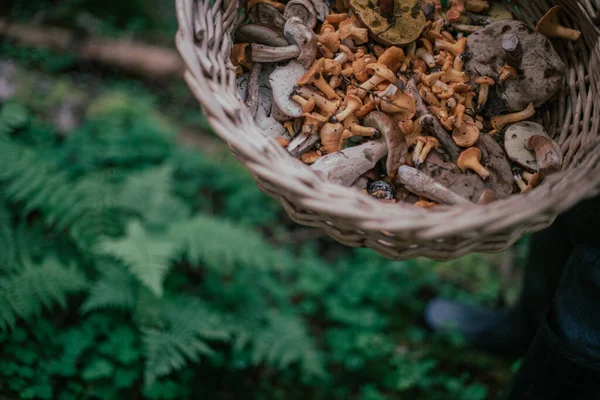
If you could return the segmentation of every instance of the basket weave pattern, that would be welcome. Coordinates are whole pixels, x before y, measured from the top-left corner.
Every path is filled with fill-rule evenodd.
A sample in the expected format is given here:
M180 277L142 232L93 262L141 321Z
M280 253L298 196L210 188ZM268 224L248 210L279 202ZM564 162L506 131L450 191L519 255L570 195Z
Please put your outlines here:
M237 93L235 67L229 62L232 45L231 33L237 23L240 6L240 0L176 0L180 27L175 40L186 65L185 80L198 100L204 113L215 132L228 143L236 158L249 169L261 190L279 200L292 219L299 224L321 228L338 241L348 246L373 248L388 258L401 259L423 256L439 260L451 259L473 252L497 252L508 247L524 234L544 229L561 213L583 199L600 193L600 27L599 22L600 0L513 0L504 4L512 11L516 5L521 13L513 15L531 27L554 5L563 6L563 25L581 30L583 34L578 42L552 41L566 66L565 85L556 98L537 111L536 119L561 146L565 156L562 171L549 177L535 190L484 206L440 206L426 211L408 204L392 204L381 202L356 190L333 184L290 155L274 140L263 135Z

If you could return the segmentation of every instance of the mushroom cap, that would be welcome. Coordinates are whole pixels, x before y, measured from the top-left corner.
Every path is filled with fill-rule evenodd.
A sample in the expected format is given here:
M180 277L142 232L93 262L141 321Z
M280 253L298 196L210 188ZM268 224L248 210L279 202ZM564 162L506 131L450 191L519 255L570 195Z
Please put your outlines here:
M478 140L480 135L480 131L474 123L468 122L464 122L463 127L454 129L452 137L457 146L465 148L473 146Z
M343 105L347 107L348 106L352 104L354 104L358 106L359 107L363 105L362 101L358 96L354 95L347 95L344 100Z
M323 68L323 64L326 58L321 58L312 64L312 66L295 82L299 86L303 86L311 83L315 78L315 74L321 74Z
M468 165L474 161L479 162L481 161L482 155L481 151L477 147L472 147L460 153L456 164L459 168L464 171L468 168Z
M416 103L414 99L410 94L405 92L401 93L397 93L394 100L390 102L382 100L381 103L381 107L382 111L389 113L394 114L402 113L402 119L410 119L414 117L416 113Z
M378 62L385 65L394 72L397 72L400 67L405 56L403 49L393 46L385 50L383 54L379 57Z
M439 140L434 137L430 136L428 136L427 139L427 143L435 149L439 148L440 145Z
M284 29L284 35L289 43L297 45L300 49L300 53L296 60L306 68L309 68L315 61L317 53L317 36L310 27L303 22L300 18L292 17L287 20Z
M492 77L484 76L480 76L475 79L475 83L479 84L483 84L494 85L495 83L494 79L490 78Z
M526 143L529 138L536 135L543 136L551 140L542 125L527 121L510 125L506 131L504 141L504 147L508 158L520 166L530 171L536 172L539 171L535 153L526 149ZM556 142L552 141L557 154L562 159L563 154L561 148Z
M270 74L269 81L273 94L273 98L281 113L292 118L302 117L304 113L302 106L291 98L297 80L301 78L306 73L306 69L301 65L295 61L291 61L287 65L278 67Z
M258 3L249 11L250 22L255 23L261 24L265 24L276 28L281 31L283 31L286 20L279 10L271 4L265 3Z
M303 115L305 118L307 123L310 120L314 122L323 123L327 122L328 120L328 118L320 114L312 112L313 113L306 113Z
M558 13L561 11L561 6L554 6L541 18L536 26L536 31L540 33L544 34L549 28L559 24L559 17Z
M248 24L242 25L236 29L235 36L236 41L241 42L254 43L277 47L281 47L288 46L289 43L281 31L275 28L264 24L252 23Z
M341 44L339 49L340 51L340 52L344 53L348 56L348 60L350 61L354 61L355 60L355 56L351 49L346 46L342 44Z
M325 46L326 47L333 52L337 52L338 51L341 44L340 45L339 35L335 32L330 32L322 34L318 38L318 42Z
M312 29L314 29L317 23L317 12L312 2L308 0L290 0L287 4L284 11L283 15L285 19L288 19L294 17L300 18L308 26Z
M353 42L359 44L367 42L368 38L368 32L365 28L361 28L358 21L355 16L351 16L351 17L341 22L339 25L338 34L339 32L340 39L345 39L354 34ZM362 30L357 31L356 28L360 29ZM357 32L359 35L357 38Z
M367 115L363 121L363 125L377 129L385 138L388 151L386 166L388 177L394 178L400 165L405 164L408 151L408 147L404 138L397 125L393 119L384 113L379 111L372 111Z
M368 29L373 39L385 45L391 45L402 46L414 41L421 35L426 23L426 18L420 6L420 0L395 0L394 15L389 18L382 16L379 11L378 7L373 7L373 2L370 0L350 0L351 7L359 19Z
M371 63L366 66L367 70L371 72L375 75L381 76L386 81L394 83L398 80L397 79L396 74L392 71L385 65L380 63Z

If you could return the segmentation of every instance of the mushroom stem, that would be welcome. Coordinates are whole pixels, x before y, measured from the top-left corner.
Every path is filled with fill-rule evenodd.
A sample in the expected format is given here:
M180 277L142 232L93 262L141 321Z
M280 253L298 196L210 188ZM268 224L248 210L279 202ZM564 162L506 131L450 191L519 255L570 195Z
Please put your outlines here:
M414 168L404 165L399 167L396 180L410 191L416 194L430 199L438 203L451 205L468 204L473 204L471 202L436 181L432 178Z
M394 16L394 0L380 0L380 12L381 16L385 17L385 18Z
M247 86L246 105L250 111L252 116L254 116L257 114L259 103L259 82L260 76L262 72L262 63L254 63L249 74Z
M306 99L314 99L315 103L326 117L329 117L335 114L338 108L339 102L329 100L310 89L306 87L301 87L296 89L294 93Z
M522 111L510 114L502 115L492 117L491 122L493 128L498 130L502 129L505 125L522 121L531 117L535 115L536 111L533 103L530 103L526 109Z
M565 26L560 25L559 18L560 6L555 6L550 9L539 22L536 27L536 31L546 36L574 41L577 41L581 35L580 31L564 27Z
M259 63L270 63L282 61L295 58L300 55L300 48L296 45L291 45L283 47L275 47L256 44L251 44L251 61Z
M513 177L514 180L517 185L518 186L521 193L524 193L531 189L531 185L530 187L523 179L520 175L516 174Z
M450 157L453 162L456 162L459 156L460 152L459 148L441 125L438 119L432 115L431 115L418 90L415 82L411 78L405 87L405 91L414 97L416 105L416 114L418 118L418 123L429 133L436 138Z
M418 48L420 49L416 50L415 56L419 59L423 60L427 65L430 68L435 68L437 64L435 59L433 55L430 53L424 48Z
M370 141L361 145L349 148L326 155L313 164L312 169L323 174L334 183L346 186L350 186L362 175L374 167L387 153L387 147L384 140L378 140L374 141Z
M319 141L320 137L319 135L303 133L299 133L289 144L287 150L292 156L296 158L307 152L309 150Z

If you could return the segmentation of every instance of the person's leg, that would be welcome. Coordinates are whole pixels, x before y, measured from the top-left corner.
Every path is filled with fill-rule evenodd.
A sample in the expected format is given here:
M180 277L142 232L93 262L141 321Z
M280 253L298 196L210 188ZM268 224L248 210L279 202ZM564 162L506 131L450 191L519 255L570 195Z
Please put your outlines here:
M570 238L574 246L574 250L568 262L551 308L541 324L534 341L512 383L507 395L508 400L555 400L564 399L595 400L600 399L600 232L600 197L582 203L565 214Z
M546 310L550 305L560 281L563 269L571 252L571 246L564 221L559 218L551 227L544 231L532 235L521 295L516 305L510 309L494 310L481 307L469 306L441 298L434 299L427 307L425 314L426 321L430 328L439 330L452 325L461 332L469 343L477 348L506 357L515 358L523 355L533 340L537 328Z
M600 400L600 247L577 245L569 261L552 307L540 326L533 344L527 353L519 370L513 379L507 394L506 400L560 400L564 399L593 400Z

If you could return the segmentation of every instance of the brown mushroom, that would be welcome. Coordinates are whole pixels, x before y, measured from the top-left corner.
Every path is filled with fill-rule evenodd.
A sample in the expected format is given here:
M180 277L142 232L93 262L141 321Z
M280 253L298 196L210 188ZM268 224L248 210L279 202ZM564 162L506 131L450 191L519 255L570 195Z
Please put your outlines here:
M378 58L378 63L385 65L393 72L397 72L400 68L405 57L404 52L402 49L395 46L390 46L392 47L387 48L383 54Z
M480 135L480 131L474 123L470 122L463 122L459 124L455 123L456 127L453 131L452 137L457 146L461 147L466 148L473 146L478 140Z
M423 60L426 63L429 68L435 68L437 65L436 61L434 57L431 52L430 52L426 49L422 47L418 49L417 49L415 53L415 56L419 59Z
M299 159L306 164L312 164L314 163L322 157L322 153L321 155L318 151L313 151L302 154Z
M281 3L271 0L249 0L247 4L247 9L251 9L253 8L260 3L263 3L268 4L272 6L281 12L283 12L285 8L285 4Z
M309 113L313 111L316 105L316 103L314 99L305 99L302 97L298 95L294 95L290 98L300 104L300 106L302 109L302 114Z
M346 46L342 45L340 45L340 49L339 47L340 52L334 59L334 61L339 62L337 63L343 64L349 61L354 61L355 57L351 50Z
M284 47L289 45L287 40L280 30L270 26L262 24L245 24L237 28L235 34L235 38L237 42L256 43L276 47Z
M277 8L270 4L266 3L259 3L250 9L249 16L250 22L255 23L262 24L274 27L280 31L283 31L286 20L282 14Z
M344 108L341 112L331 117L331 122L339 122L343 121L362 106L362 100L358 97L354 95L349 95L345 97L343 104Z
M539 168L539 179L542 180L549 175L560 170L562 163L562 155L557 152L554 145L554 142L546 136L539 135L535 135L528 138L525 144L526 149L535 152L537 164Z
M491 124L494 129L502 129L505 125L525 120L535 115L536 111L533 103L530 103L528 107L524 110L520 112L509 114L493 116L491 120Z
M297 82L297 86L304 86L309 84L313 84L315 86L330 100L335 99L338 97L335 92L323 78L323 67L325 59L321 58L315 62Z
M513 67L507 64L505 64L501 69L499 73L499 77L498 80L499 84L501 84L507 80L510 79L515 78L517 75L517 70Z
M417 39L425 27L426 21L425 15L421 9L419 0L384 0L389 6L390 4L394 14L390 16L382 16L380 8L371 6L373 3L369 0L350 0L351 8L360 20L368 29L373 39L385 45L403 46Z
M355 115L351 115L344 120L344 127L352 132L353 136L362 136L366 137L371 138L378 136L380 132L376 128L372 127L361 126L358 119Z
M482 157L482 153L479 149L475 147L471 147L461 153L457 161L457 166L464 172L468 169L475 171L483 180L487 180L491 175L489 171L480 163Z
M432 91L436 94L439 99L448 99L454 96L454 90L448 85L440 80L439 80L435 82L435 83L432 87Z
M450 8L446 11L446 20L451 23L458 22L463 13L466 11L464 2L466 0L452 0L450 4L451 4Z
M327 122L327 118L319 114L315 113L308 113L304 115L305 119L302 128L302 133L307 134L314 134L319 131L320 128Z
M373 73L372 77L362 84L361 83L360 89L363 89L357 94L361 98L365 96L367 92L371 90L380 83L386 81L396 83L397 79L395 73L390 70L387 66L379 63L373 63L367 65L367 70Z
M581 32L577 30L567 28L561 25L559 19L560 6L553 6L538 23L536 27L536 31L546 36L574 41L577 41L581 36Z
M439 147L439 142L436 138L432 137L428 137L427 136L425 145L423 149L417 159L417 162L414 164L417 166L424 164L427 157L431 151L431 150L440 148Z
M339 123L327 123L321 128L320 133L321 144L322 144L325 151L329 154L340 150L342 146L342 135L344 131L343 125Z
M289 19L295 17L299 18L308 26L312 29L314 29L316 25L317 21L317 13L313 4L308 0L290 0L285 7L283 14L285 19Z
M357 20L355 16L346 19L339 24L338 32L340 39L350 38L354 43L359 44L366 43L368 40L368 30L360 25L359 21Z
M388 149L388 155L386 165L387 173L390 178L394 177L399 166L405 163L408 150L405 140L394 120L381 111L373 111L364 118L363 125L377 129L385 138Z
M437 203L433 202L431 202L423 198L420 199L420 200L413 204L417 207L425 209L433 208L433 207L437 206Z
M331 24L336 25L338 25L349 17L349 14L345 13L340 13L336 14L330 14L326 17L326 21Z
M479 85L478 103L477 104L479 108L483 107L487 103L489 95L489 87L495 84L495 82L492 78L485 76L479 77L474 81Z
M332 100L328 100L314 91L306 87L300 87L295 89L293 94L298 95L306 99L312 99L315 101L316 105L320 109L322 114L328 118L336 113L339 105L339 101Z
M490 6L490 2L487 0L466 0L465 3L465 7L466 11L477 13L483 13L488 10Z
M532 189L532 187L525 182L521 176L522 175L516 174L513 177L515 182L517 185L521 193L524 193Z
M416 104L414 98L406 92L398 92L389 100L381 100L380 103L381 110L387 113L391 114L395 114L394 117L401 120L406 119L411 119L416 113ZM394 85L389 85L392 87L397 87Z
M237 67L236 75L239 77L243 75L244 69L248 70L252 67L252 63L249 50L249 43L239 43L234 45L231 55L231 60L233 65Z
M449 42L444 40L435 40L435 46L438 50L442 50L447 52L451 54L455 57L458 56L466 51L467 42L467 38L465 37L459 39L454 43Z

